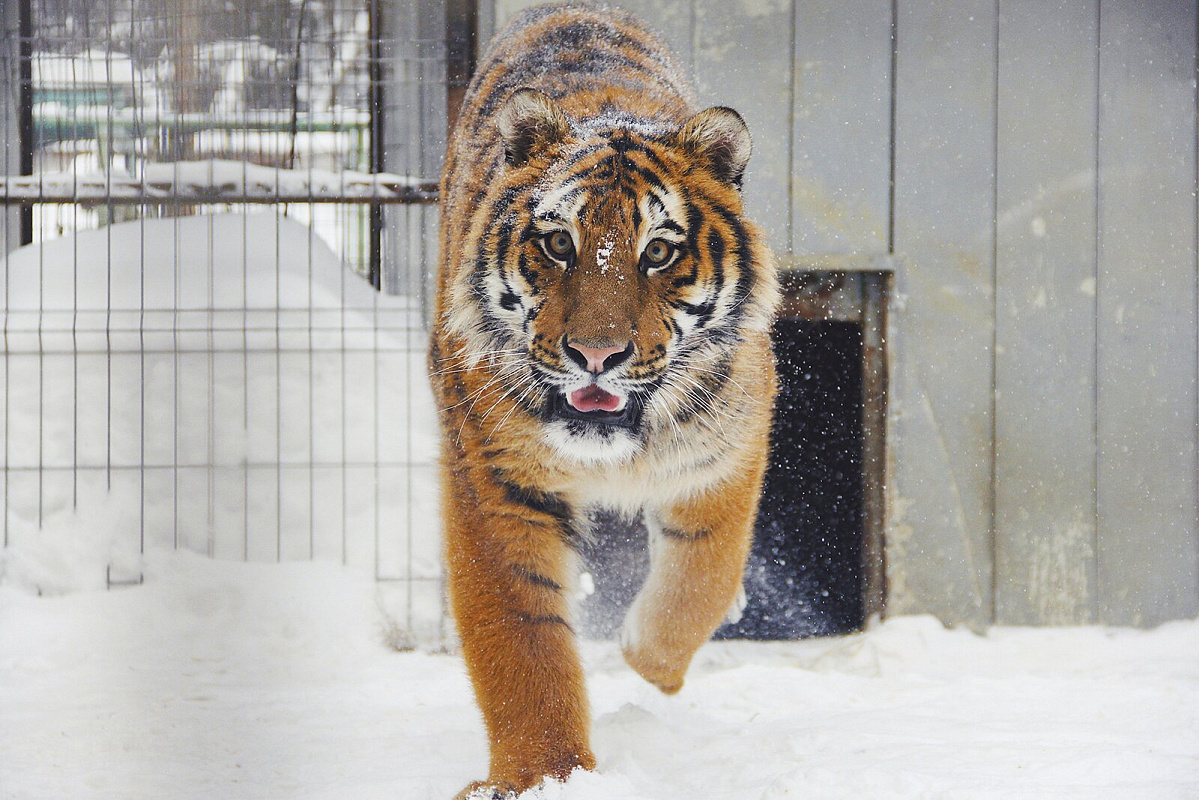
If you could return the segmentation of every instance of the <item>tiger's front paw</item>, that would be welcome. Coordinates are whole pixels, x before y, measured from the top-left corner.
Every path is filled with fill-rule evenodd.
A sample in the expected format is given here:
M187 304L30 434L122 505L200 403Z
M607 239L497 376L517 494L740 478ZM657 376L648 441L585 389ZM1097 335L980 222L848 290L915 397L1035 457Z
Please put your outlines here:
M514 785L507 783L496 783L488 781L475 781L468 785L453 800L513 800L520 794Z
M477 781L470 784L457 795L455 800L514 800L522 793L542 784L547 780L566 782L576 770L595 770L596 760L590 749L584 746L575 748L567 753L552 754L541 751L543 758L539 764L527 764L523 767L498 773L504 777L492 777L485 781Z
M573 746L555 748L542 743L526 751L502 754L499 759L499 766L493 763L490 777L486 780L471 783L456 796L455 800L514 800L522 793L540 785L547 780L566 782L576 770L594 771L597 761L586 743L578 743Z

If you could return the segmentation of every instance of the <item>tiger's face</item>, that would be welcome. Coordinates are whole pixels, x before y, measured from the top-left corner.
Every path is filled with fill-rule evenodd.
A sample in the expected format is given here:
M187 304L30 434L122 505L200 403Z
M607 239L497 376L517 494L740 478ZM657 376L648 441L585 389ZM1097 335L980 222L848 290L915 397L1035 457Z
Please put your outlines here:
M498 115L498 127L505 149L499 184L489 188L489 227L482 232L479 258L460 290L471 299L450 326L466 334L477 359L492 358L515 401L541 420L545 437L561 454L579 461L619 463L637 454L654 430L671 426L684 408L696 414L712 403L712 376L719 377L744 329L763 325L755 316L755 293L761 272L753 229L741 221L740 179L749 154L749 136L742 119L729 109L710 109L680 127L661 127L614 113L573 125L546 95L521 89Z

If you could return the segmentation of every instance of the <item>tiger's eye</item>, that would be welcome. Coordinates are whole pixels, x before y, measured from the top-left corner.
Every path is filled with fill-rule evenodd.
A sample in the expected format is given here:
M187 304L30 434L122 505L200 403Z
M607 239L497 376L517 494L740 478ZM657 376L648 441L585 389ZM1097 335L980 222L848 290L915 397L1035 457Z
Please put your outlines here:
M567 260L573 252L573 241L570 235L564 231L556 231L546 235L544 239L546 248L553 257L563 260Z
M654 239L648 243L643 253L643 256L648 266L652 268L662 266L670 259L674 252L674 245L662 239Z

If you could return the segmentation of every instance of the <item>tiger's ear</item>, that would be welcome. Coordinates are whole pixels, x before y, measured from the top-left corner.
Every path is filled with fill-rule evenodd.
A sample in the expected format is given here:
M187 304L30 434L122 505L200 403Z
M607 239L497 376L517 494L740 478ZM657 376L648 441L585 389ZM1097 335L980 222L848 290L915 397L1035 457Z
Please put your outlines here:
M747 125L738 112L728 107L713 107L694 115L682 127L676 136L676 142L685 151L694 157L704 160L709 168L721 179L740 188L743 175L751 154L752 142Z
M509 165L520 166L540 152L566 138L570 131L569 121L554 101L542 92L526 87L518 90L510 96L498 114L497 126L505 148L505 157Z

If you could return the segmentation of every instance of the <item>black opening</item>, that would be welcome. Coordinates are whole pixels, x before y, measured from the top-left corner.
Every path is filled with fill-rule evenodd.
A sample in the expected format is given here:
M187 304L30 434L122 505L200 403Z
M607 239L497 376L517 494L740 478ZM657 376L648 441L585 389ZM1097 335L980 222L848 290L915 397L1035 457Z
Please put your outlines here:
M718 629L716 638L789 639L844 633L862 628L865 617L862 545L864 533L863 494L863 336L859 323L784 319L775 323L774 337L779 373L780 391L774 417L771 458L744 583L748 602L741 621ZM597 591L582 603L583 630L594 636L610 636L618 629L625 611L649 569L645 528L639 521L626 521L604 511L596 516L596 537L583 554Z
M744 580L748 603L741 622L720 628L717 638L786 639L843 633L860 629L864 622L862 547L863 536L862 407L862 327L857 323L780 320L775 324L774 337L780 384L772 434L771 463L766 478L752 549Z

